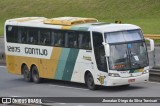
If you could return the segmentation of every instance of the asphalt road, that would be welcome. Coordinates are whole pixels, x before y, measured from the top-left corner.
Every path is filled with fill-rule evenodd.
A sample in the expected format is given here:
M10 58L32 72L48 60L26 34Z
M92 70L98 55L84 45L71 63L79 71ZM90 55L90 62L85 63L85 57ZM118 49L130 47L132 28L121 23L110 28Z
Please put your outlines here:
M98 90L94 91L88 90L84 84L74 83L66 82L62 81L46 80L44 81L40 84L29 83L24 81L22 76L16 75L8 74L5 67L0 67L0 97L160 97L160 92L159 94L160 88L160 83L149 82L145 83L137 84L132 84L129 88L113 87L103 87ZM58 106L105 106L107 105L104 103L95 104L91 103L65 103L62 102L58 103L51 104L49 105ZM114 103L110 103L114 106L122 106L127 105L125 106L131 105L144 106L149 105L153 105L153 102L152 104L150 103L143 104L143 103L126 104L122 103L120 104ZM159 105L158 103L154 103L154 105Z

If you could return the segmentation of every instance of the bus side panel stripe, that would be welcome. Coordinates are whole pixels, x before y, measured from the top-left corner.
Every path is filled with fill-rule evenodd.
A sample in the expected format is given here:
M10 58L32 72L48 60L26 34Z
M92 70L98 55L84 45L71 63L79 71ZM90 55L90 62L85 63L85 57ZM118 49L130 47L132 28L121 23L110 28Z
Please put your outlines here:
M62 51L58 64L56 71L55 78L56 79L57 79L61 80L63 76L63 73L65 69L65 67L68 57L70 50L69 48L63 48Z
M50 73L54 76L55 76L55 74L58 63L60 57L61 51L62 53L62 48L54 47L53 50L51 57L51 58L53 61L53 65L51 66L53 70L52 72L54 73ZM46 63L46 65L47 65L47 64Z
M79 49L71 49L69 54L68 57L67 61L63 75L62 79L68 81L70 81L72 76L73 70L76 63L77 58L79 51Z

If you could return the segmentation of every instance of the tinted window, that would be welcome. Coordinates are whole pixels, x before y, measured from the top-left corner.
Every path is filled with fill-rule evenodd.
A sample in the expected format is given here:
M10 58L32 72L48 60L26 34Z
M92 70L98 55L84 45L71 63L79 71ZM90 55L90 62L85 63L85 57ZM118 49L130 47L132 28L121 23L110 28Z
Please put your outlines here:
M29 36L28 43L31 44L38 44L38 30L33 28L29 28L29 32L28 30Z
M43 45L49 45L47 46L51 45L51 38L50 40L51 36L51 32L49 30L45 29L41 30L40 31L40 43L38 44Z
M94 49L95 57L97 65L97 67L100 71L104 71L107 72L107 65L105 53L104 46L102 45L103 39L102 34L101 33L93 32L93 41Z
M64 37L64 32L60 31L56 31L55 33L54 31L54 46L63 47L64 45L65 37L64 39L65 35Z
M7 42L16 42L17 38L16 36L17 32L17 27L13 26L7 26L6 29L6 34Z
M18 32L17 43L25 43L23 44L27 43L28 39L27 41L28 36L28 32L27 28L21 27L19 29L18 27Z
M89 50L91 49L91 45L90 32L74 31L70 31L54 30L39 28L32 28L20 26L19 27L11 26L7 26L6 29L7 41L9 42L13 42L25 44L32 44L36 45L53 46L62 47L73 48L77 48Z
M91 49L91 45L90 34L89 32L79 32L78 34L78 38L79 46L78 44L79 48L84 49Z
M78 44L77 39L77 37L74 32L66 32L65 35L65 47L74 48L78 47L77 46L77 42Z

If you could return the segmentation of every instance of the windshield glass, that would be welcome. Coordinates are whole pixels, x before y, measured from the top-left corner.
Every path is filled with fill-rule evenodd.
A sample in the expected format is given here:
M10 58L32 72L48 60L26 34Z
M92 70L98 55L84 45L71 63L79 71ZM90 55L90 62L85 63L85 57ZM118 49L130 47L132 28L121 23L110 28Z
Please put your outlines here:
M129 30L123 31L111 32L105 33L105 39L107 43L114 43L127 42L139 40L142 40L143 38L142 33L140 29L135 29L137 30Z
M142 68L148 65L148 57L146 48L143 35L140 29L136 29L134 30L129 30L113 32L108 32L104 34L105 42L109 44L110 46L110 51L109 64L109 68L115 70L126 70Z
M148 59L145 43L141 41L141 42L132 43L118 44L111 44L110 47L110 54L111 54L109 58L109 65L110 69L117 70L123 70L136 69L146 67L148 64Z

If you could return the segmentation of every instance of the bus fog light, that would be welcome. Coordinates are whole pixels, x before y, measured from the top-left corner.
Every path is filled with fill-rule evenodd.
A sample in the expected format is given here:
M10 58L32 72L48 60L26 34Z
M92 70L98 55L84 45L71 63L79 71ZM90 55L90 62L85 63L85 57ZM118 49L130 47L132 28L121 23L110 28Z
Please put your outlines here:
M115 77L119 77L121 76L117 73L109 73L109 76Z

